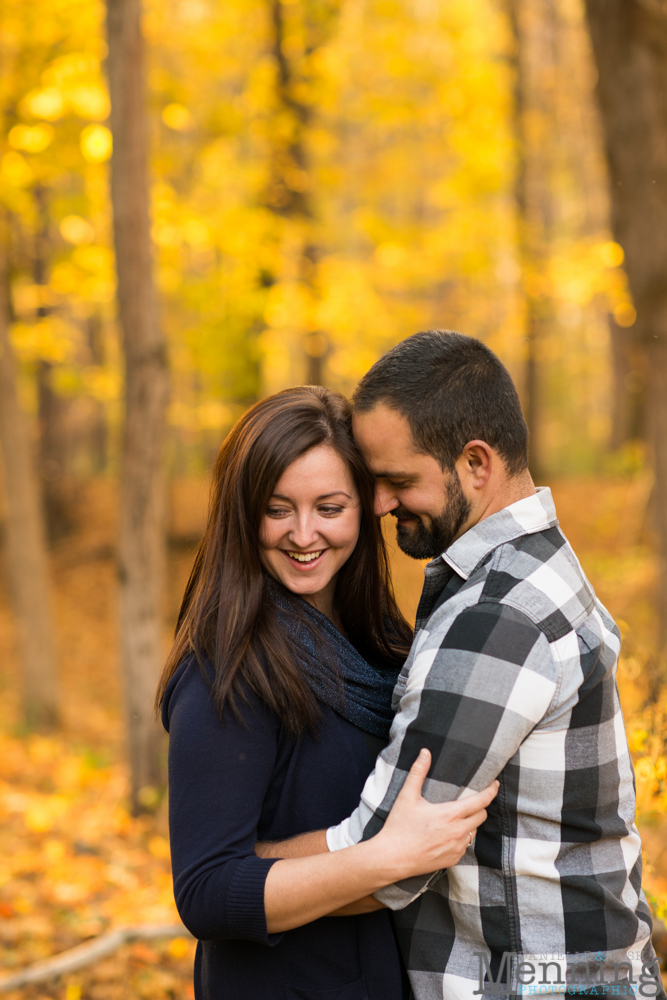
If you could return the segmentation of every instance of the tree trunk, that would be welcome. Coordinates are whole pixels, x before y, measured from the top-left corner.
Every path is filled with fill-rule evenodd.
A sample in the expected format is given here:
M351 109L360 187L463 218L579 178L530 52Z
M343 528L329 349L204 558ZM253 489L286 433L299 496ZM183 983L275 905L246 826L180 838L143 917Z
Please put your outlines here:
M633 330L620 326L610 314L609 323L613 386L612 411L612 421L610 443L612 450L617 450L628 442L645 438L644 404L645 400L645 379L642 369L642 351L637 344Z
M66 422L68 402L54 391L52 383L53 364L43 360L38 363L37 376L39 428L38 467L41 485L47 539L52 544L69 533L74 526L72 511L72 497L66 486L67 445ZM35 286L47 289L47 263L49 247L49 217L46 189L38 183L33 190L36 214L39 222L34 241L32 267ZM37 319L43 319L48 316L49 310L43 302L37 308Z
M89 434L88 445L91 469L94 475L102 474L107 470L108 459L109 435L105 407L100 401L95 401L93 414L88 423ZM102 334L102 326L99 313L95 312L88 318L86 326L87 340L91 358L93 364L102 366L105 362L105 355Z
M647 383L646 402L646 426L655 469L655 504L660 567L657 596L660 636L660 655L664 662L667 643L667 280L667 114L667 7L659 0L586 0L587 16L599 75L597 90L602 116L610 175L613 233L625 252L625 265L637 315L634 338L644 356Z
M539 481L544 474L540 436L542 381L541 376L540 349L544 326L548 321L548 307L542 286L547 260L547 243L550 213L548 152L545 148L543 134L537 142L527 124L528 118L545 120L549 110L547 92L541 76L545 69L544 51L549 49L553 13L551 0L542 3L543 10L526 6L534 0L508 0L506 5L514 46L512 61L514 80L513 127L515 151L515 194L518 256L521 272L521 288L524 300L526 358L524 373L523 398L526 419L530 432L530 468L534 479Z
M37 371L38 411L39 419L39 467L47 537L50 543L55 543L69 534L75 525L72 511L72 496L66 485L67 455L66 419L67 403L54 389L52 383L53 365L45 361L39 361Z
M307 131L312 123L312 106L303 99L303 92L310 82L308 69L297 69L298 64L309 66L313 56L330 35L337 8L335 1L329 9L325 6L312 10L312 4L304 3L299 9L303 18L303 31L307 40L304 55L297 59L289 53L289 32L285 23L284 0L269 0L272 30L272 46L276 67L276 93L277 119L291 119L290 136L276 135L272 155L272 175L267 201L272 210L301 224L303 236L298 272L298 279L308 298L316 298L315 278L319 253L311 232L314 215L311 172L307 146ZM306 329L301 331L305 364L305 379L308 384L322 385L324 376L324 364L329 347L327 336L320 330Z
M162 600L165 575L165 527L166 485L164 463L166 410L169 388L166 346L159 323L153 277L150 232L143 44L140 0L107 0L108 64L114 149L111 168L111 188L115 243L119 315L125 363L125 414L120 495L119 541L120 632L132 782L132 803L135 813L155 806L164 775L163 737L153 718L152 705L163 658L163 619Z
M9 310L7 265L4 257L0 261L0 434L8 515L6 532L9 584L17 621L19 653L22 667L22 700L25 721L30 728L47 729L54 727L58 721L58 687L56 673L56 658L48 563L39 491L33 461L33 452L27 419L21 408L17 391L17 366L9 338L8 324Z

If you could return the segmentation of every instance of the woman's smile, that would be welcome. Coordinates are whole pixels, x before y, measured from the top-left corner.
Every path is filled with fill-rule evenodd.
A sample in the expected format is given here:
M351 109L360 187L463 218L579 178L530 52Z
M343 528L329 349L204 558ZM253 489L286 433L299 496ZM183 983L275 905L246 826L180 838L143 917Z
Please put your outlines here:
M291 563L296 563L295 568L299 571L306 571L311 570L320 564L322 558L328 550L325 547L315 551L302 553L297 551L281 550L287 556Z
M334 613L333 600L338 572L354 551L359 536L361 512L358 492L346 462L331 445L323 443L310 449L292 462L279 479L269 500L260 528L260 552L265 568L289 590L297 594L331 617Z

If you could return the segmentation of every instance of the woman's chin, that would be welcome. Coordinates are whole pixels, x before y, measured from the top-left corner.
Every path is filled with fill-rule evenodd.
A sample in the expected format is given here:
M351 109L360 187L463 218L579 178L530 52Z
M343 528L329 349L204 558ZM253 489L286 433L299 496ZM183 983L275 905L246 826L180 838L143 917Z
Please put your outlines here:
M305 597L319 593L326 588L331 581L331 576L309 577L295 573L287 573L279 577L281 583L290 591L301 596Z

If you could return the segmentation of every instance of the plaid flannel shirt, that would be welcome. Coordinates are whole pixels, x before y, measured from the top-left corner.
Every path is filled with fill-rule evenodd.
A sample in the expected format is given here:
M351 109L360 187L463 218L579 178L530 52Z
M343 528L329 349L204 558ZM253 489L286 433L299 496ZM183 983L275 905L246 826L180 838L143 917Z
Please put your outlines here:
M456 866L429 876L415 877L376 893L393 911L399 940L416 1000L470 1000L480 989L480 980L507 980L509 995L566 991L574 983L652 981L638 995L665 996L644 964L654 962L649 909L641 889L641 843L634 821L634 780L615 678L620 645L619 630L595 595L559 525L549 489L541 489L475 525L426 567L413 648L396 684L391 739L365 784L361 803L352 816L326 833L331 851L372 837L381 827L421 747L429 747L434 760L423 792L430 801L449 801L480 790L498 776L501 787L474 842Z

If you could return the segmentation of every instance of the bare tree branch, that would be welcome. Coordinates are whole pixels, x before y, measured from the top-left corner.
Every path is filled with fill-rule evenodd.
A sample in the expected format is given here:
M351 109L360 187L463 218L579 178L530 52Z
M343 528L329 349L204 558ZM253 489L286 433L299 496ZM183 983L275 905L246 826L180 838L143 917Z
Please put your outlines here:
M0 979L0 992L5 992L35 983L43 982L55 977L72 972L91 964L115 952L123 945L133 941L160 938L191 937L190 932L181 924L144 924L117 928L51 958L39 961L18 972Z

